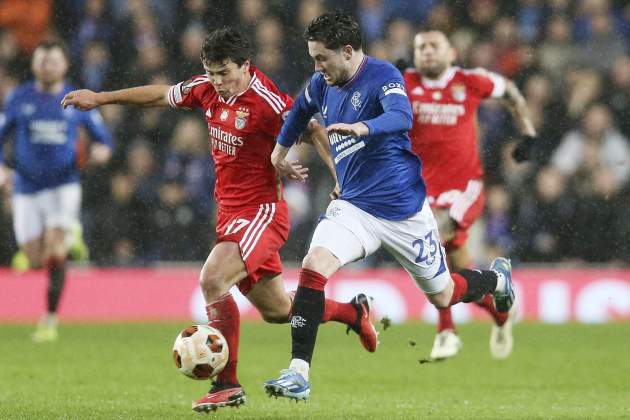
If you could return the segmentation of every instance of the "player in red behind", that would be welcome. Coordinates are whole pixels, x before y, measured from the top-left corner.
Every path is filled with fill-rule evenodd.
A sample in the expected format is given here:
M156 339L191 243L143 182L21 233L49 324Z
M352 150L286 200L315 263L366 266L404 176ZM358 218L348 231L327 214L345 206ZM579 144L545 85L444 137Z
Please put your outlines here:
M201 60L206 73L175 85L152 85L99 93L83 90L68 93L62 101L63 107L72 106L84 110L107 104L127 104L143 106L170 106L179 108L203 110L208 127L216 172L215 198L218 204L217 243L210 253L201 271L200 282L206 303L209 325L221 331L229 344L229 359L225 368L217 377L208 393L193 404L194 411L208 411L227 406L237 406L245 402L245 394L237 378L237 367L240 321L238 308L229 290L235 284L268 322L285 323L289 320L293 298L285 290L280 274L282 267L278 251L286 240L289 232L289 217L280 177L271 163L270 156L283 121L293 102L290 96L280 92L266 76L251 64L251 51L249 41L236 29L215 30L206 39L201 50ZM346 304L327 299L323 322L331 320L344 323L359 335L361 342L368 351L375 351L377 343L376 332L369 319L369 303L364 294L359 294ZM328 148L327 138L322 129L312 126L311 138L319 152ZM307 169L293 161L292 177L303 181L307 175ZM319 153L328 158L328 153Z
M438 222L441 239L445 245L449 267L454 271L470 267L471 260L466 247L467 230L482 214L484 208L483 173L478 150L476 111L481 101L487 98L502 98L511 111L523 136L513 153L514 160L521 162L528 159L531 147L535 141L536 133L528 114L525 101L515 84L501 76L483 69L465 70L451 65L455 58L455 52L445 34L439 31L419 32L414 39L414 67L403 74L413 113L413 126L410 132L413 151L421 158L423 166L422 174L427 186L427 196ZM490 313L495 321L490 340L490 350L494 358L506 358L511 352L513 343L510 315L496 311L492 296L488 294L476 303ZM439 309L438 330L431 353L431 359L442 359L455 356L463 346L453 323L450 308Z

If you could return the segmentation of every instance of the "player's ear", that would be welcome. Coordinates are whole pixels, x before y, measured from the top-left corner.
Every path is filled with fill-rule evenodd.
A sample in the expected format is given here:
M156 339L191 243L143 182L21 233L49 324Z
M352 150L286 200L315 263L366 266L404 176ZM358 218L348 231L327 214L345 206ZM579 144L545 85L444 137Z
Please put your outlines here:
M452 46L449 46L448 57L450 63L454 63L457 58L457 53L456 49Z
M251 63L251 61L252 60L248 59L244 61L241 67L245 70L243 71L249 72L250 67Z
M344 45L346 46L342 47L342 55L344 59L349 60L352 58L354 51L353 47L350 45Z

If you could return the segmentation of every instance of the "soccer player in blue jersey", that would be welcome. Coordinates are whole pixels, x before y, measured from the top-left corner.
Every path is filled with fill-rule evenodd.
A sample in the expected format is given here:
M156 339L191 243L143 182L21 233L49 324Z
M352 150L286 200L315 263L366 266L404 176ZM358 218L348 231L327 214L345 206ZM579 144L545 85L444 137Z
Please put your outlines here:
M308 251L299 274L299 284L294 300L291 319L292 359L288 369L282 370L279 378L267 381L263 386L269 395L306 400L310 394L309 370L318 328L324 308L324 287L328 279L343 265L366 257L382 246L400 263L436 307L443 308L462 302L472 302L492 292L498 309L507 312L514 300L510 262L503 258L496 259L489 270L464 270L450 274L446 263L444 250L440 244L436 221L425 198L425 187L421 174L421 163L411 150L408 132L412 125L412 112L402 76L391 64L365 55L361 47L362 39L358 24L349 16L339 12L329 12L314 19L305 32L309 53L315 63L315 72L303 93L299 96L280 133L271 160L281 173L295 175L285 159L287 153L314 114L320 112L327 130L341 192L339 198L330 203L324 216L316 228Z
M111 137L98 111L83 112L72 108L63 110L59 105L61 99L73 88L64 80L69 64L67 50L61 42L53 40L42 43L35 49L32 59L32 70L36 80L19 85L5 100L4 114L0 114L0 186L7 188L13 181L13 195L12 200L15 237L21 249L29 259L30 268L47 268L49 281L47 297L47 313L42 319L32 338L35 342L52 341L57 338L56 315L65 280L65 262L68 251L67 242L71 228L78 220L81 196L77 163L77 142L80 126L84 126L95 143L91 147L91 161L96 164L105 164L111 155ZM15 175L4 162L2 151L5 142L13 132L15 141L14 151Z

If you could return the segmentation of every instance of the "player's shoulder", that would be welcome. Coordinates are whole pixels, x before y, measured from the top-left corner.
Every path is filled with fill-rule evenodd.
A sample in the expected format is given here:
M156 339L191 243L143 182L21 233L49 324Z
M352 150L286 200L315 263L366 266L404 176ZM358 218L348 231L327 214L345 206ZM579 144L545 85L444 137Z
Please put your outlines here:
M493 73L490 71L482 67L470 68L466 68L454 67L455 71L455 77L464 80L469 80L473 81L482 78L488 79L492 77Z
M369 72L371 78L386 79L393 77L401 78L401 73L392 63L369 56L367 58L366 68Z
M35 90L35 81L28 81L20 84L15 87L11 90L10 90L8 94L5 102L9 102L20 98L27 97L31 97Z
M408 68L406 68L403 73L403 77L406 83L421 83L422 78L420 74L416 68L412 67Z
M289 99L288 95L280 91L272 80L271 80L262 72L259 69L255 68L252 75L252 79L250 83L250 87L261 105L271 110L275 114L281 114L286 107Z
M181 82L182 93L186 94L192 90L200 90L204 91L209 90L214 90L214 89L207 75L204 74L200 75L195 75L189 78L188 80Z

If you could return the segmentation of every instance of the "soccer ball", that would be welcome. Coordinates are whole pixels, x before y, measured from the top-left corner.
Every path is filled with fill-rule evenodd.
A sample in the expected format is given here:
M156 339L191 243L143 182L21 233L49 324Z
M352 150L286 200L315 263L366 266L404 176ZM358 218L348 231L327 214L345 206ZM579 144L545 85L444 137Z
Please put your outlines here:
M221 372L227 363L229 352L225 338L219 331L207 325L194 325L185 329L177 335L173 348L173 359L178 370L183 374L193 379L200 380L212 378Z

